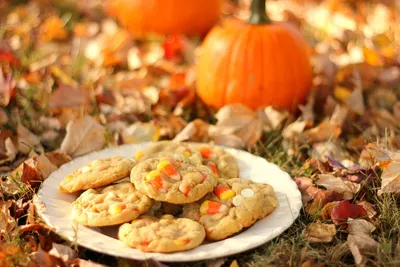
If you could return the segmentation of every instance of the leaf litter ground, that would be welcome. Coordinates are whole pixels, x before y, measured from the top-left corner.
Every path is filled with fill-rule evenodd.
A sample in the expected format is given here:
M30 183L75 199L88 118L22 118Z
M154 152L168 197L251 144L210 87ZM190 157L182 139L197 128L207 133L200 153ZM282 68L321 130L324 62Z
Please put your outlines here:
M144 40L134 40L123 28L100 12L99 1L76 3L67 1L34 1L18 4L0 3L0 169L2 173L0 213L0 266L98 266L102 264L113 266L167 266L155 261L141 262L118 259L82 248L73 243L67 243L49 229L38 217L32 205L32 197L50 173L73 158L102 148L124 144L167 139L209 142L245 149L278 165L293 176L302 194L304 207L298 220L282 235L259 248L223 259L185 264L167 264L173 266L346 266L357 264L369 266L398 266L400 262L400 205L398 195L400 191L400 52L399 1L282 1L269 3L268 10L274 20L287 20L300 28L312 46L314 74L313 88L306 104L293 114L271 107L263 107L254 112L241 105L228 105L217 111L208 108L196 97L194 62L200 40L177 36L150 36ZM233 1L226 4L225 16L247 17L249 1Z

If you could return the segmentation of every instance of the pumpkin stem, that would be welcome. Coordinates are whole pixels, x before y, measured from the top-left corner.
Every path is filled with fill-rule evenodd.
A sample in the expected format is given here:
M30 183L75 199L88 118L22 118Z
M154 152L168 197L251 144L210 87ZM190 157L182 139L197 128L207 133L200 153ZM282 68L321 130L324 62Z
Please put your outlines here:
M251 7L251 15L249 19L248 18L248 22L255 25L270 24L271 22L270 18L267 16L266 11L266 0L252 0Z

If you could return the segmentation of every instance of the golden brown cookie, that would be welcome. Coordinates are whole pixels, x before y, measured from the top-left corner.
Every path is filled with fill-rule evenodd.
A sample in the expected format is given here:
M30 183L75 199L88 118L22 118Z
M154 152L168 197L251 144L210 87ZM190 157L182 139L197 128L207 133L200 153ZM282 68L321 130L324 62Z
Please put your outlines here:
M119 224L133 220L149 210L153 203L153 200L139 192L138 192L130 182L126 182L109 186L99 189L90 189L81 194L72 204L72 218L77 222L84 225L95 226L106 226Z
M213 192L208 194L198 202L185 205L183 209L182 217L189 218L199 222L206 228L206 235L209 240L219 240L224 239L240 231L244 228L251 226L266 213L263 208L269 200L265 195L266 192L273 194L272 198L274 198L273 189L271 192L265 190L265 185L253 182L247 179L234 178L227 180L220 179L216 187ZM275 205L267 203L271 207Z
M119 229L118 238L124 243L129 246L148 252L157 252L166 253L189 250L200 245L203 241L205 237L205 232L202 225L192 220L183 218L175 218L171 215L165 215L160 218L149 216L142 216L131 223L123 224Z
M188 162L177 160L171 157L165 157L163 158L151 158L139 163L132 169L131 176L131 181L139 191L156 200L177 204L183 204L192 202L198 200L208 193L212 191L217 182L216 178L212 172L208 167L201 165L194 165Z
M71 193L76 192L82 190L97 188L108 185L114 182L129 176L131 170L135 164L133 160L122 157L116 156L111 158L95 160L76 170L72 173L64 178L61 182L59 186L61 191Z

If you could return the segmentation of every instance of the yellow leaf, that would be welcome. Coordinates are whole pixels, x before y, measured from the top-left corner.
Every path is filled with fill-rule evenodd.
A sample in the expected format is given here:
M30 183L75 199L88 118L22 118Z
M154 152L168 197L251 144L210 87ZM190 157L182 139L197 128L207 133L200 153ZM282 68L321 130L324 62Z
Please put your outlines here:
M232 261L232 263L230 265L230 267L239 267L239 266L236 260Z
M374 49L366 47L363 47L363 51L365 62L373 66L382 66L383 64L383 62L381 57L379 53Z
M350 89L340 86L336 86L334 90L334 94L335 98L343 103L345 103L347 99L351 96L352 93Z

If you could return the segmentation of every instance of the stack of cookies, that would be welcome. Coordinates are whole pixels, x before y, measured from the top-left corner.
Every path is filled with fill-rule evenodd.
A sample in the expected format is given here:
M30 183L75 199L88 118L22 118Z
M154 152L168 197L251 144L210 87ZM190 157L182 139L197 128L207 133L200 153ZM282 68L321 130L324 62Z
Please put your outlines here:
M89 226L108 226L120 224L118 238L127 245L144 251L165 253L188 250L198 246L206 239L210 241L222 240L239 232L243 229L249 227L272 212L278 204L274 189L269 184L262 184L239 178L239 168L234 157L221 148L207 145L193 145L168 141L162 141L154 144L144 151L137 152L133 159L118 157L96 160L75 171L66 177L60 184L60 191L71 193L86 190L72 204L72 217L78 223ZM130 181L123 179L130 176Z

